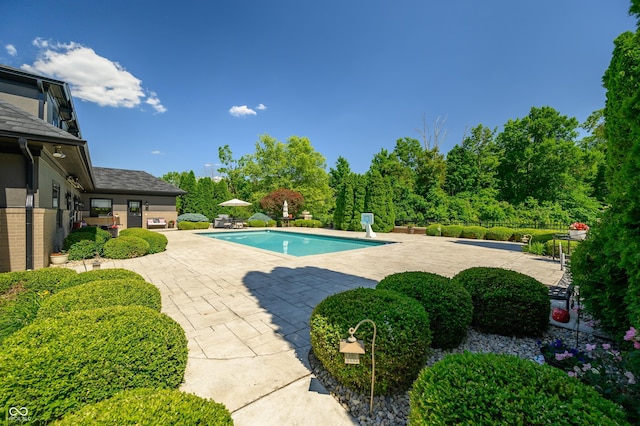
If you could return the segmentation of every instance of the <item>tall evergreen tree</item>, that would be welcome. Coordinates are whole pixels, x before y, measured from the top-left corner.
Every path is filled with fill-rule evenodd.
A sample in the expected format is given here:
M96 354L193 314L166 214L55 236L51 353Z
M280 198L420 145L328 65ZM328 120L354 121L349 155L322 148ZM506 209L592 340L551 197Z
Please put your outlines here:
M349 223L348 229L352 231L357 231L361 230L361 213L365 213L365 200L367 188L367 175L354 174L352 175L353 189L353 207L351 219Z
M589 238L580 245L572 257L572 270L574 281L579 287L587 308L600 320L603 328L619 339L630 326L640 327L640 193L636 190L640 185L640 88L640 31L623 33L616 39L612 59L603 79L607 94L606 105L604 111L607 146L607 181L609 192L607 199L609 206L602 218L601 222L591 229ZM638 16L640 12L640 2L633 1L630 11Z
M376 169L372 169L367 174L367 182L364 208L365 212L369 212L374 214L374 223L371 228L377 232L389 232L395 227L395 214L392 196L391 186L387 180Z
M197 209L198 209L197 201L196 186L197 185L195 175L193 171L183 173L183 174L180 180L180 188L187 192L187 194L181 196L181 209L179 212L180 214L187 213L198 213Z

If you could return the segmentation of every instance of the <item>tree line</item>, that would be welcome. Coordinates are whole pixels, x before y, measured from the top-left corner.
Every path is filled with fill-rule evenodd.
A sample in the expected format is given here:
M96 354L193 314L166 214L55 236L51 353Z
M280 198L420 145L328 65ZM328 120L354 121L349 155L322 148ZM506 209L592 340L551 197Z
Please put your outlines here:
M178 203L179 213L194 212L215 216L220 210L217 203L234 196L252 202L258 211L261 199L274 191L284 188L300 193L305 201L304 208L326 223L333 223L337 229L359 229L360 212L375 213L378 231L389 230L396 223L458 222L561 223L569 224L574 221L595 223L598 212L603 208L607 191L605 173L607 148L602 111L596 111L581 125L576 118L568 117L548 106L530 108L528 116L509 120L500 132L480 124L468 131L461 143L456 145L445 155L440 152L438 140L403 138L397 140L392 151L384 149L374 155L369 170L363 174L353 173L346 158L340 156L335 165L326 173L326 159L314 149L308 138L293 136L283 142L265 134L256 143L254 153L235 159L228 144L218 149L223 179L217 183L208 177L196 179L193 172L170 172L162 178L189 192ZM579 137L581 129L587 136Z

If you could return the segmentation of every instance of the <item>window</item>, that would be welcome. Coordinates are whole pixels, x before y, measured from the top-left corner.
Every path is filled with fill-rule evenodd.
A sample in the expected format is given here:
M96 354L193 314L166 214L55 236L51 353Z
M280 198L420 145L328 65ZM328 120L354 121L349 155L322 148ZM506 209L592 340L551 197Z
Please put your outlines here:
M93 197L90 201L90 217L108 216L112 216L112 199L93 199Z
M55 181L56 180L52 181L52 208L57 209L60 207L60 185Z

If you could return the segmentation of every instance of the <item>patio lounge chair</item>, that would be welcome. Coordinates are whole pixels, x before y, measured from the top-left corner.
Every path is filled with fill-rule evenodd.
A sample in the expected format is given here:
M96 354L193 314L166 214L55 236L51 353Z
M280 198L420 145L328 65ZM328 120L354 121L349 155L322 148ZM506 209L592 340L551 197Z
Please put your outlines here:
M219 214L217 218L214 219L214 228L227 228L231 227L232 222L228 215L224 214Z

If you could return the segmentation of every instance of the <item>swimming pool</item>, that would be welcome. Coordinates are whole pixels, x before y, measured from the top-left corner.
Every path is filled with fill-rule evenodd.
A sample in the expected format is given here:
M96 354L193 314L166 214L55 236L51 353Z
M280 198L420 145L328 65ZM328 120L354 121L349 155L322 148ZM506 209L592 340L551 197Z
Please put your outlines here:
M265 230L263 231L252 231L204 233L198 234L211 238L218 239L284 254L300 257L310 255L330 253L376 246L391 244L391 242L387 242L330 236L326 236L280 231Z

